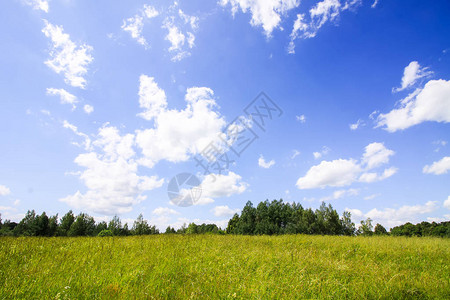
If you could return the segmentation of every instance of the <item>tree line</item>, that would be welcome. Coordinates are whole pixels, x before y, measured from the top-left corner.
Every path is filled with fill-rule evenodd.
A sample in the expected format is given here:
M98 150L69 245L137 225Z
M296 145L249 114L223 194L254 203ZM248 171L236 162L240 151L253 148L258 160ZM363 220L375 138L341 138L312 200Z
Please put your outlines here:
M371 218L361 221L358 227L351 221L351 213L345 210L341 217L334 208L329 204L322 203L317 210L303 208L301 204L295 203L286 203L282 199L278 200L260 202L255 208L249 200L239 214L235 214L228 222L227 229L223 230L215 224L205 224L198 225L194 223L185 224L178 229L168 226L164 233L169 234L226 234L259 235L299 234L332 235L344 235L348 236L361 235L365 236L378 235L409 236L427 236L450 237L450 222L435 223L423 222L415 225L408 223L392 228L389 233L380 223L373 226ZM85 213L81 213L75 216L71 210L61 218L56 215L50 217L44 212L39 215L31 209L19 223L12 222L6 219L3 223L0 214L0 236L119 236L159 234L160 232L155 225L150 225L140 213L130 229L126 222L123 226L119 217L115 216L108 222L103 221L96 223L93 217Z
M229 220L226 232L230 234L260 235L295 234L338 235L345 235L349 236L360 235L366 236L377 235L410 236L427 236L450 237L450 222L433 223L425 222L415 225L408 223L392 228L389 233L380 223L373 226L370 218L361 221L358 227L351 221L351 213L345 210L341 217L334 208L330 204L326 205L323 201L319 208L315 210L310 208L306 209L300 204L294 202L293 204L285 203L281 200L277 200L260 202L255 208L250 201L246 203L240 214L236 214Z

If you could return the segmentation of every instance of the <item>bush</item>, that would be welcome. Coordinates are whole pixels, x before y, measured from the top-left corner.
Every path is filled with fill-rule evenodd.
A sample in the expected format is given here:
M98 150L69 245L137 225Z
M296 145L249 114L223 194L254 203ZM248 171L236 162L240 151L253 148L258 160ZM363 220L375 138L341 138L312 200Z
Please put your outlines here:
M100 237L113 236L113 234L111 230L105 229L101 231L100 231L98 235Z

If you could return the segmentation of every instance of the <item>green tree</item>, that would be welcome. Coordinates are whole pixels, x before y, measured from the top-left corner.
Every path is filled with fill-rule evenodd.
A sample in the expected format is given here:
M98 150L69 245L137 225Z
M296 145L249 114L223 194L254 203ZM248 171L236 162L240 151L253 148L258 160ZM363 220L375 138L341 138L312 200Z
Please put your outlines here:
M132 234L135 235L144 235L151 234L151 229L146 220L145 221L142 214L140 214L134 223L132 229Z
M57 234L60 236L68 236L68 233L71 227L75 220L72 210L69 210L61 219L61 223L57 231Z
M377 235L387 235L388 233L387 231L381 224L377 223L374 229L374 234Z
M365 236L369 236L373 235L373 229L372 220L369 218L368 217L365 221L363 220L362 219L361 224L358 230L360 234Z
M351 213L348 211L344 211L341 219L342 233L345 235L351 236L355 234L356 230L355 225L352 221L351 218Z
M109 230L116 236L121 235L121 232L122 226L120 218L116 215L115 215L108 224L108 230Z
M68 233L69 236L92 236L94 232L95 228L95 219L90 216L84 213L80 213L76 218L69 230Z

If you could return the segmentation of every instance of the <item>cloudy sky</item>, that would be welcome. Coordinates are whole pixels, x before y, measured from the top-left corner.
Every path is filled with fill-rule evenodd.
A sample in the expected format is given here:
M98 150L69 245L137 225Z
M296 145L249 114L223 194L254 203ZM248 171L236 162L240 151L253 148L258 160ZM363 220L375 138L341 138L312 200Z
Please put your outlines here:
M266 199L282 199L315 208L324 200L340 211L351 210L355 222L368 217L388 227L408 222L450 220L450 47L450 3L446 0L427 1L347 0L191 0L171 1L7 0L0 3L0 140L0 210L3 219L19 220L28 209L60 215L70 210L87 212L99 220L106 220L117 213L123 220L134 220L139 213L163 230L168 225L179 226L185 222L215 222L221 226L249 200L255 204ZM202 195L193 206L181 207L171 204L167 191L170 179L182 172L194 173L202 183ZM207 161L211 163L226 162L226 169L210 168L210 174L196 161L214 152L221 155ZM229 134L234 127L243 137Z

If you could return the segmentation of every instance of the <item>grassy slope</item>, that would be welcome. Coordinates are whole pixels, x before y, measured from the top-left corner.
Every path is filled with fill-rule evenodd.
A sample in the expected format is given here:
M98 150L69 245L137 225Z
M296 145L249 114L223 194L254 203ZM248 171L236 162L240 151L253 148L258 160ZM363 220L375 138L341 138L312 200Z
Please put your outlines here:
M359 237L307 236L263 236L160 235L156 236L113 238L0 238L0 299L23 298L72 298L154 298L158 299L171 298L259 298L263 299L288 298L431 298L450 299L450 239L427 238Z

